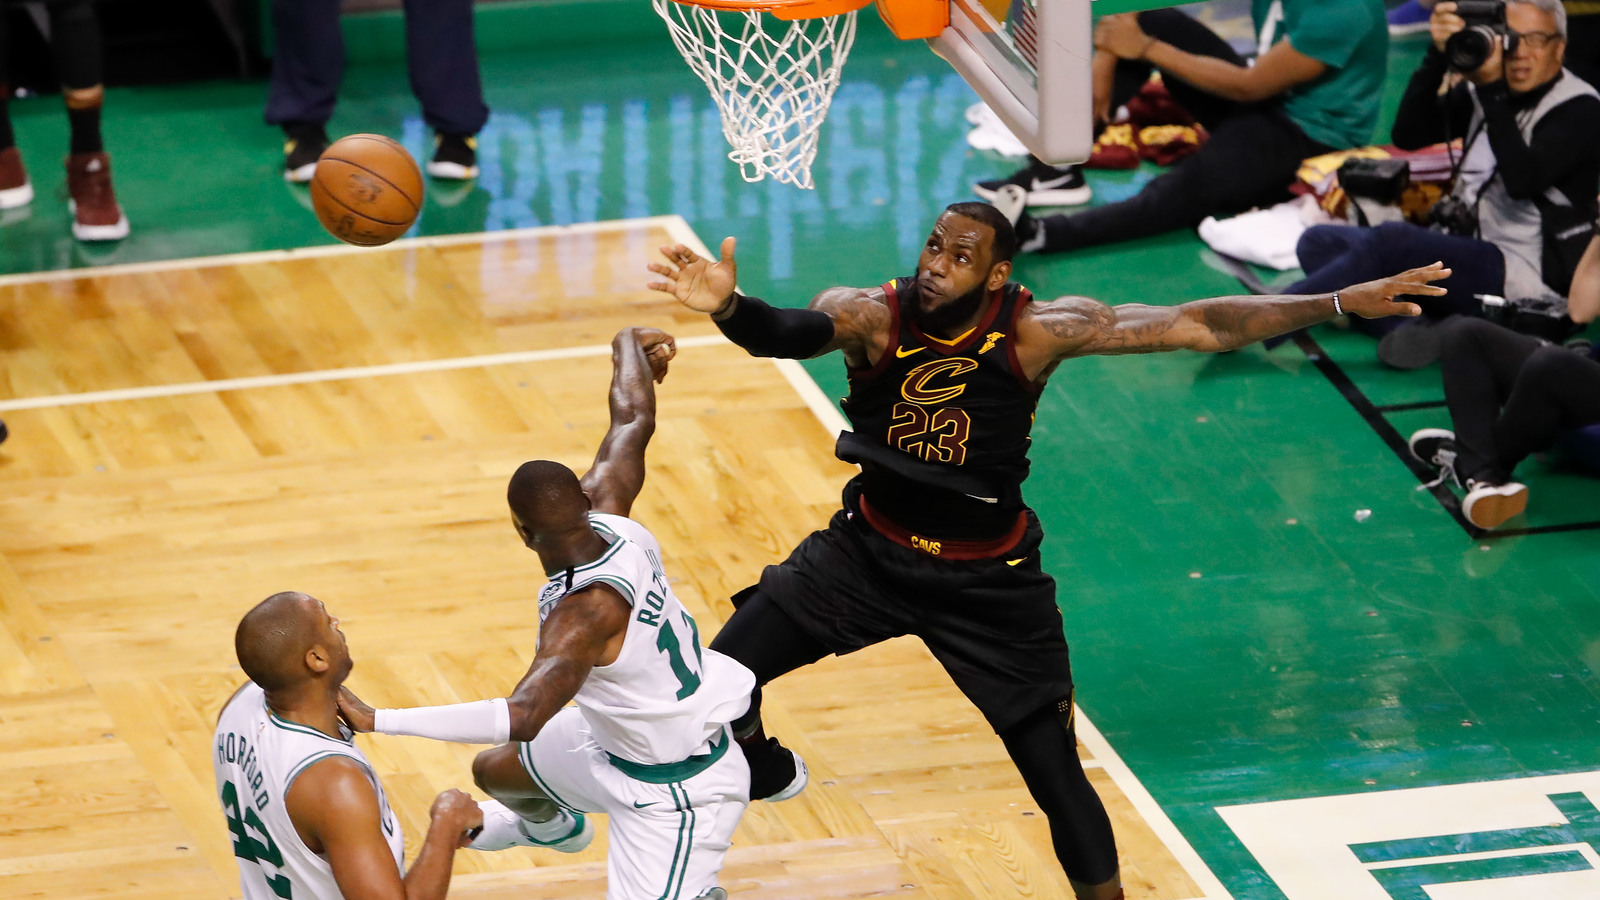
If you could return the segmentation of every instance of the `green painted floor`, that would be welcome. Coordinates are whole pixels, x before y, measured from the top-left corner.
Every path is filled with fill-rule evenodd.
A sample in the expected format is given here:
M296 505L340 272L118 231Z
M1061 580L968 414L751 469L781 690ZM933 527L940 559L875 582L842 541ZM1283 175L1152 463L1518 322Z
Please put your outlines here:
M1571 531L1473 542L1294 344L1269 352L1090 359L1063 366L1047 390L1038 419L1030 495L1051 535L1046 563L1059 580L1082 706L1235 897L1283 897L1216 812L1215 806L1600 769L1600 531ZM681 213L710 245L728 233L740 237L741 283L754 294L792 305L833 284L874 284L909 270L937 209L966 195L969 181L1010 170L1006 161L968 150L962 138L971 91L932 54L865 27L824 133L815 192L738 180L707 97L663 37L597 58L593 47L491 55L482 61L493 118L482 139L483 178L458 193L434 186L416 233L435 234ZM68 236L60 167L66 127L55 98L14 102L17 132L41 193L27 217L0 220L0 272L16 272L328 243L300 190L280 181L277 135L260 123L260 82L111 91L105 132L134 236L112 248L83 248ZM1060 257L1022 259L1017 276L1043 295L1072 292L1115 302L1172 302L1239 291L1191 233ZM421 156L426 140L401 67L380 64L350 71L332 131L391 133ZM1314 336L1360 389L1380 405L1441 398L1437 370L1395 374L1377 366L1371 342L1324 326ZM1531 527L1600 520L1600 482L1530 461ZM1421 45L1395 45L1385 115L1389 115ZM1131 191L1150 171L1093 178L1100 199ZM1447 422L1441 409L1390 415L1400 433ZM824 389L837 397L845 385L839 362L807 364Z

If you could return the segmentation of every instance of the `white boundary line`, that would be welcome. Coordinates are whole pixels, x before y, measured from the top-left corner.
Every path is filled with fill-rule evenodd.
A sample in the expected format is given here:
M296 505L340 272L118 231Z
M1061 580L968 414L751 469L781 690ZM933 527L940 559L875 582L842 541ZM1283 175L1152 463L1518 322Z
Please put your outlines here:
M344 255L442 247L470 243L492 243L550 236L611 232L653 226L673 231L676 223L685 222L680 216L673 215L562 225L539 226L501 231L405 238L377 247L361 247L340 243L307 247L159 261L151 261L7 275L0 275L0 287L181 269L191 269L264 262L281 262Z
M1234 900L1228 892L1137 778L1080 708L1075 713L1078 735L1095 759L1095 763L1086 763L1085 768L1102 768L1203 893L1193 900ZM792 360L774 360L780 370L825 427L832 431L849 430L848 422L799 362ZM709 249L681 216L671 215L664 226L676 239L707 258L714 258Z
M605 355L611 354L611 344L604 344L416 361L392 364L246 377L231 379L149 386L92 392L42 396L0 401L0 412L200 394L433 372ZM685 337L674 342L680 348L730 344L721 334Z

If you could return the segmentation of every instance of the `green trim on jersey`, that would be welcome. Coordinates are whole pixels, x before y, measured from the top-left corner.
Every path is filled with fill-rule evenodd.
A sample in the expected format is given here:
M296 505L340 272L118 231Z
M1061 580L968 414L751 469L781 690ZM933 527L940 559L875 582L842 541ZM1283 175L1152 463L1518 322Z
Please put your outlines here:
M613 532L617 539L602 556L591 562L571 569L574 574L598 567L606 563L623 547L627 540Z
M285 800L294 782L307 768L316 763L327 759L336 757L350 759L358 764L362 764L362 760L352 754L345 752L330 750L306 758L290 772L284 781L283 793Z
M314 728L289 721L281 718L268 706L263 698L263 706L266 710L270 722L276 726L285 730L302 733L326 739L347 747L354 747L353 741L335 737Z
M706 770L724 756L731 742L725 729L719 742L712 743L709 753L690 757L680 762L663 764L643 764L624 759L608 753L607 758L614 767L638 781L655 784L670 784L687 780Z
M631 583L621 576L609 574L597 575L574 587L570 594L587 588L598 582L604 582L620 590L623 594L625 599L631 607L635 605L636 590Z

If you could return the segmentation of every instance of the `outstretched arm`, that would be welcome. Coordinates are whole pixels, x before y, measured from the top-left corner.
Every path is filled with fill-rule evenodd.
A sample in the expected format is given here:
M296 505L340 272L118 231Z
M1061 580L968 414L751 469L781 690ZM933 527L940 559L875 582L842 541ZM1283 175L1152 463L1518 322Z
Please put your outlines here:
M593 464L581 481L590 498L596 511L626 516L642 488L645 477L645 450L654 431L656 406L654 383L663 381L676 346L671 335L654 328L627 328L618 333L613 341L613 376L609 394L610 426L600 445Z
M649 269L666 280L650 282L649 288L670 295L691 309L709 314L726 337L755 356L796 359L810 358L838 350L844 352L850 365L857 368L883 348L889 316L882 291L837 287L819 293L805 310L774 307L757 298L741 295L736 289L735 239L729 236L721 245L722 260L712 262L682 244L659 248L667 263L650 263Z
M1069 297L1038 306L1024 322L1020 352L1043 363L1029 368L1041 371L1049 362L1077 356L1145 353L1184 349L1209 352L1237 349L1267 338L1331 319L1341 311L1367 318L1421 314L1420 306L1394 299L1401 296L1439 296L1446 290L1430 283L1448 277L1452 271L1437 263L1388 278L1353 286L1336 293L1340 301L1336 310L1333 294L1302 296L1255 296L1212 298L1169 307L1129 304L1112 307L1086 298Z
M616 590L605 584L596 584L562 598L542 624L536 656L509 698L432 707L374 710L346 688L341 688L338 703L340 715L354 731L409 735L454 742L489 744L531 740L549 719L574 697L593 667L615 662L633 608Z

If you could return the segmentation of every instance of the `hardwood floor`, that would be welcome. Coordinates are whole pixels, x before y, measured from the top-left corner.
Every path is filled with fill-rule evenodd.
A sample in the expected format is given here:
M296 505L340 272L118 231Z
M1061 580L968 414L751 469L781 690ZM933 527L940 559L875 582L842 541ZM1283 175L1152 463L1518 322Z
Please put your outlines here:
M236 869L212 782L209 739L218 707L241 680L230 638L241 613L271 592L293 588L319 596L342 621L358 662L350 686L379 706L442 703L503 695L523 672L535 646L538 566L506 521L504 481L522 460L544 456L583 470L605 428L610 336L629 323L665 327L686 343L663 388L646 489L634 515L659 535L676 590L709 633L732 611L727 598L829 517L851 469L832 457L832 437L780 367L721 342L709 322L641 289L654 247L684 237L681 220L656 219L591 227L410 242L380 251L265 254L70 276L0 279L0 411L13 435L0 449L0 897L238 897ZM814 785L793 802L751 806L722 881L735 898L1071 898L1040 815L997 740L917 641L904 639L791 674L767 690L768 727L808 758ZM533 850L459 854L453 896L479 898L603 896L605 838L575 857ZM415 854L435 792L469 785L473 747L370 735L359 740L378 768ZM1181 900L1206 894L1180 858L1114 777L1112 764L1081 750L1116 821L1129 897Z

